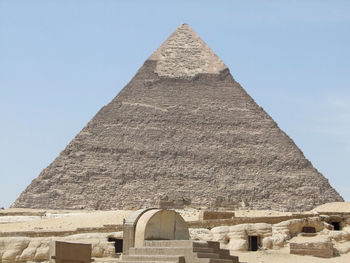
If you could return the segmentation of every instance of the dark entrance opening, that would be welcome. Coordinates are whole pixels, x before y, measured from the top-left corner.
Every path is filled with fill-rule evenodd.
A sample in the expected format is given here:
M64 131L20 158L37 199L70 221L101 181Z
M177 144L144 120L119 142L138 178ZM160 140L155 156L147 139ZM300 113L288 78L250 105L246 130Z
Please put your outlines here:
M341 230L340 229L340 225L339 222L331 222L331 226L332 225L334 230L337 231Z
M123 239L118 239L110 237L108 238L108 242L114 242L115 251L116 255L118 253L122 253L123 251Z
M259 241L259 237L257 236L248 236L249 250L250 251L257 251L258 249Z
M316 229L313 227L306 227L308 226L304 227L303 226L302 231L304 233L316 233Z

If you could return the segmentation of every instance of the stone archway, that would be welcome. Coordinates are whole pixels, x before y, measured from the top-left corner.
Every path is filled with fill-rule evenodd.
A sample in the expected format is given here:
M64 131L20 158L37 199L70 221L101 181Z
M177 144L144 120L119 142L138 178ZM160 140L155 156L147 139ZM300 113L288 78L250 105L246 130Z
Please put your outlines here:
M145 240L189 240L189 232L185 222L183 218L176 212L172 210L164 210L154 209L146 212L141 216L137 222L135 230L135 247L143 247Z

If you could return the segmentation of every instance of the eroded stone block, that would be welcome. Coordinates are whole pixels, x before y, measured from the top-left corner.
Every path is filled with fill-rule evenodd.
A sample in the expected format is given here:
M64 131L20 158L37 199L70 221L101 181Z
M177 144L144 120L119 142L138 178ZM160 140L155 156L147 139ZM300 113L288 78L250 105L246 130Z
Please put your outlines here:
M290 254L305 255L309 255L317 257L328 258L334 257L333 256L333 246L332 242L328 241L322 241L318 242L314 242L296 243L290 243Z

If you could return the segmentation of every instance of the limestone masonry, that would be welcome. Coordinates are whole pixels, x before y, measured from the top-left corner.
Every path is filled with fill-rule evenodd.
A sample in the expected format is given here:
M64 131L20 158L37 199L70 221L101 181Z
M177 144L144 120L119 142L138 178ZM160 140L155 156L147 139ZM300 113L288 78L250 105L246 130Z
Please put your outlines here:
M225 65L187 24L182 24L150 57L126 86L108 105L104 106L49 166L40 173L14 203L12 207L71 209L75 208L98 209L111 209L153 207L161 200L182 199L194 206L218 207L234 205L240 203L252 209L306 210L327 202L343 201L342 197L331 187L327 179L316 170L294 143L278 126L274 121L245 91L233 78Z

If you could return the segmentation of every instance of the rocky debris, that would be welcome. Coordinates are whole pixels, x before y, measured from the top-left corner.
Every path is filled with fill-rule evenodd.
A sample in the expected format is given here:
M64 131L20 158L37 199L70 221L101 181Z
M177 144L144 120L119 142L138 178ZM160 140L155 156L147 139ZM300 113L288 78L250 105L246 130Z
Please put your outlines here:
M100 210L155 207L161 195L180 195L190 199L192 207L209 207L217 201L218 195L224 198L219 205L235 207L235 202L250 209L299 210L308 210L326 202L343 201L342 197L331 187L327 179L314 168L294 142L278 126L274 121L247 93L234 79L225 65L188 25L181 25L171 36L144 64L129 83L109 104L102 108L51 164L40 173L14 203L12 207L67 209L89 209Z

